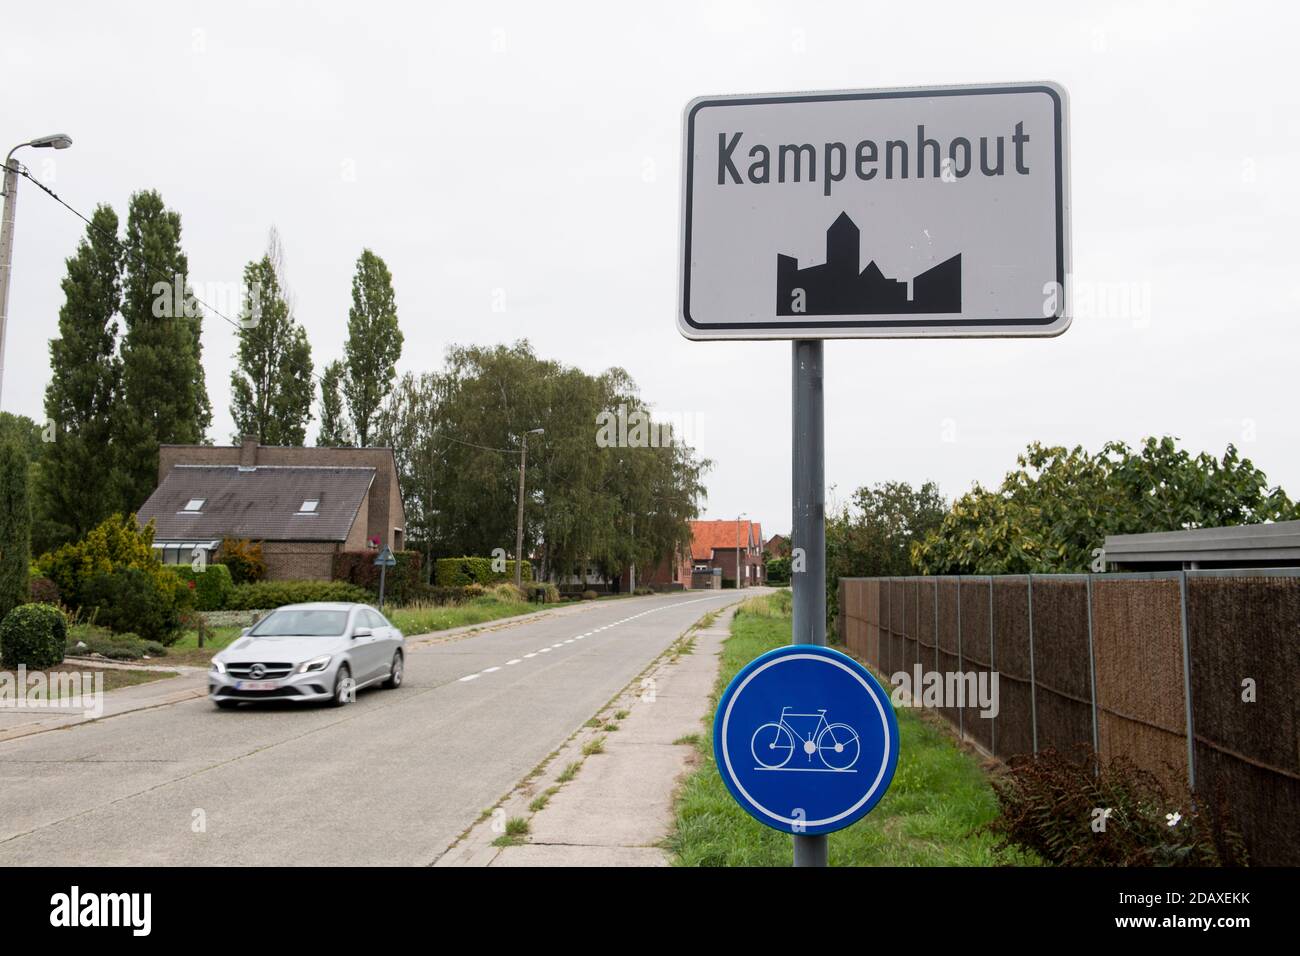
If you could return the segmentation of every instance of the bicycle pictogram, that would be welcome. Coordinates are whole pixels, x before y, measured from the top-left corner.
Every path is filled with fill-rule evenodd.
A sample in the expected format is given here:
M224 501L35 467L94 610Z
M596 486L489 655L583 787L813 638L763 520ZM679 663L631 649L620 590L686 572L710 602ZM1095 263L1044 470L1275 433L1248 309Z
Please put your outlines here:
M758 765L755 769L777 771L856 772L853 768L860 756L861 745L858 733L849 724L828 722L825 707L810 713L793 712L789 706L783 707L778 721L765 723L758 727L751 740L751 752ZM806 759L789 766L797 751ZM812 766L814 757L818 758L822 766ZM797 730L796 726L803 727L806 733Z

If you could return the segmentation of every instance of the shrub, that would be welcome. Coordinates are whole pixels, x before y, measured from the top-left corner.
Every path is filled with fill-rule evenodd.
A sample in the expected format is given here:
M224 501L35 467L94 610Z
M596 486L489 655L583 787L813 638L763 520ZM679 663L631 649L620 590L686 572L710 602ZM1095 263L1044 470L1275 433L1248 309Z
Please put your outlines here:
M226 604L226 610L255 610L272 609L290 604L317 602L353 602L370 603L371 597L367 591L354 585L337 581L267 581L235 585Z
M214 563L197 572L189 565L180 565L169 568L193 592L195 608L200 611L214 611L224 609L234 585L231 573L227 565L220 563Z
M446 587L424 584L419 584L411 593L406 602L406 606L421 605L448 605L459 604L469 599L465 587Z
M491 586L488 590L488 594L492 597L505 602L518 603L527 600L523 588L517 588L513 583L503 582Z
M791 559L787 557L769 557L766 562L766 569L767 583L774 585L782 585L789 584L791 576Z
M1230 824L1225 807L1188 794L1170 795L1155 776L1121 757L1100 766L1090 748L1081 746L1074 756L1050 750L1011 758L1006 775L992 782L1002 813L989 827L1002 837L1001 848L1014 844L1031 849L1050 862L1070 866L1186 866L1245 865L1244 842ZM1097 808L1109 808L1104 831L1094 829ZM1176 826L1170 826L1166 814L1176 807L1183 816Z
M145 573L153 582L159 592L165 594L175 592L177 578L166 569L152 549L153 526L139 527L133 514L125 518L120 514L114 514L92 530L80 541L66 544L55 551L43 554L38 561L41 573L54 581L65 604L74 608L91 605L84 592L91 581L98 577L122 569L136 569Z
M405 603L415 600L422 581L422 555L416 551L393 551L396 565L387 569L384 582L386 600L395 603ZM378 594L380 579L380 568L374 565L377 552L369 550L340 552L334 556L332 575L334 580L347 582L364 588L374 595Z
M171 584L161 583L139 568L120 568L109 573L96 575L83 590L83 599L86 605L96 607L95 622L121 633L135 633L164 645L172 645L180 637L182 614L191 600L186 584L168 571Z
M581 600L587 601L596 600L599 596L597 592L593 590L587 590L581 593Z
M440 586L463 586L471 584L488 585L502 581L514 581L515 562L511 560L504 561L505 571L497 572L492 569L493 559L484 557L439 558L435 563L434 582ZM533 581L531 564L525 561L522 568L522 581Z
M67 634L67 622L60 608L45 604L25 604L12 609L0 623L0 660L7 666L16 668L19 664L34 668L50 667L63 661Z
M29 603L36 603L56 605L61 604L61 596L57 586L50 578L38 576L29 579Z
M486 593L486 589L482 584L472 583L464 586L462 589L465 596L470 599L474 598L481 597Z
M633 590L634 595L641 596L646 596L654 594L655 592L653 588L648 586L639 586Z
M557 585L551 582L531 582L525 585L529 600L550 603L559 603L560 595Z
M216 563L226 565L235 585L261 581L265 578L266 569L261 542L253 543L246 539L225 538L222 543Z

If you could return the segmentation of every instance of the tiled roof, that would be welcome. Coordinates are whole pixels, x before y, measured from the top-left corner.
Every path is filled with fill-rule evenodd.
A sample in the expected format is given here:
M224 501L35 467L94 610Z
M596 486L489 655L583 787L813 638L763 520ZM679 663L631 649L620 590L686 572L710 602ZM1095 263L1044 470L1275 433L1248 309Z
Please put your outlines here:
M138 512L140 524L155 520L155 542L230 537L264 541L345 541L375 476L374 467L265 466L244 470L236 466L176 465ZM313 514L299 514L305 500L319 502ZM202 499L202 506L195 514L184 511L188 501Z
M714 549L725 549L735 551L738 539L742 548L750 546L756 541L751 535L753 523L747 520L736 521L732 520L703 520L692 522L692 560L705 561L712 559Z

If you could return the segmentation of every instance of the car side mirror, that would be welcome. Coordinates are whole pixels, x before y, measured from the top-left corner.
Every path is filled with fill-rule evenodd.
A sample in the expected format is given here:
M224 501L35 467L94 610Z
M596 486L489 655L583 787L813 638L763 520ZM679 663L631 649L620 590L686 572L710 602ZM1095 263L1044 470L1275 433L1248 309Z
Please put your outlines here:
M372 636L372 629L369 627L364 626L355 628L352 634L353 639Z
M252 628L250 627L243 628L241 633L241 637L247 637L251 632Z

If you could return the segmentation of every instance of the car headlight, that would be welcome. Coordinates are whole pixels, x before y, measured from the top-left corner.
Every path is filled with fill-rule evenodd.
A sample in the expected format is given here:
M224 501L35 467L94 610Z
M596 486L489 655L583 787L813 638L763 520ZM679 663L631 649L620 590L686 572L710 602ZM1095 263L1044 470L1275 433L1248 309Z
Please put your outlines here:
M225 665L218 659L214 658L211 662L211 666L210 670L220 674L225 674L226 670Z
M297 673L305 673L321 671L327 667L331 660L330 655L325 655L310 660L300 665L297 670Z

